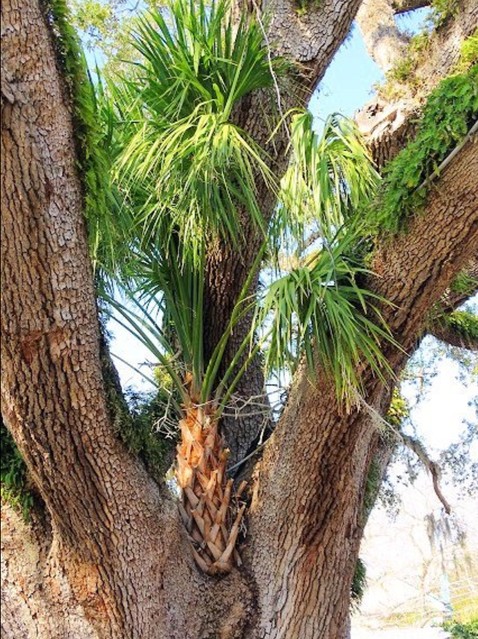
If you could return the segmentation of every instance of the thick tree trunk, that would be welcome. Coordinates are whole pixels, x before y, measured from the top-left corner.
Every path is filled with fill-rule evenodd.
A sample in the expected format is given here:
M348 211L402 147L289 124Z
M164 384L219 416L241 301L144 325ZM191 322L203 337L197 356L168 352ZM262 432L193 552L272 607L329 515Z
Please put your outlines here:
M365 371L365 402L346 416L336 402L334 392L319 373L320 384L310 382L303 371L291 392L289 404L264 454L251 508L252 564L261 602L259 637L270 639L297 637L305 639L345 639L348 631L349 592L363 529L362 506L364 487L370 464L379 445L379 430L382 426L375 416L386 414L392 391ZM373 270L379 275L374 287L396 305L383 310L387 322L401 342L404 350L390 349L389 359L397 376L418 343L425 329L428 310L440 297L458 271L478 252L478 157L476 142L471 141L462 149L455 162L444 171L439 185L429 196L426 212L412 222L409 230L377 251ZM269 550L279 548L278 554Z
M37 523L34 527L25 523L18 512L6 503L2 505L1 549L2 559L1 629L3 637L19 639L34 637L41 639L98 639L98 634L86 617L83 609L74 596L67 578L55 558L48 558L48 549L51 544L51 536L45 528Z
M66 619L38 624L38 637L83 637L73 629L76 606L80 607L100 637L151 639L207 636L227 621L228 601L222 601L220 622L210 611L233 589L236 605L248 598L237 573L217 593L214 584L204 593L206 582L196 571L172 500L163 495L141 465L114 437L103 387L99 355L99 336L92 276L88 261L80 184L76 169L71 116L55 63L53 43L38 3L9 0L2 5L3 38L2 73L3 124L2 139L2 266L2 287L2 415L20 450L51 518L52 534L45 571L57 565L71 588L71 608L66 609L69 596L56 578L45 584L54 610L62 610ZM21 636L11 604L17 599L7 570L5 636L12 639ZM244 622L235 609L238 628ZM32 600L31 617L37 614ZM15 575L15 564L8 562Z

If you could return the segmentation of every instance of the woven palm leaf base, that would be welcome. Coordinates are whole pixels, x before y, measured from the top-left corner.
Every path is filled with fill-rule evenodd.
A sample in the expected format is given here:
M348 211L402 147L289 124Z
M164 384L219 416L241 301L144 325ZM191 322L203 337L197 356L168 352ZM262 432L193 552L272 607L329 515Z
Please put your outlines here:
M230 572L234 565L240 565L241 561L238 551L235 547L245 506L234 507L246 484L241 484L237 493L232 495L233 479L226 480L227 451L222 438L219 434L217 420L202 407L188 408L185 418L180 421L181 441L177 449L177 478L182 491L181 515L188 532L195 560L200 569L210 575L225 574Z

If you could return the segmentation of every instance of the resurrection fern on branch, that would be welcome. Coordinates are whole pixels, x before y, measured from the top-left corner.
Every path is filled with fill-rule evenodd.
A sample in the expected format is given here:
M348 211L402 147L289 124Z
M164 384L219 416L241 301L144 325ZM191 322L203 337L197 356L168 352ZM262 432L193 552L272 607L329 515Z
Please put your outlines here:
M397 232L405 228L407 219L423 208L431 184L430 180L437 170L440 164L463 139L478 119L478 66L474 65L465 73L446 78L431 94L424 109L415 139L411 142L387 165L384 178L381 197L374 208L373 217L369 220L378 230ZM379 214L375 211L378 205Z

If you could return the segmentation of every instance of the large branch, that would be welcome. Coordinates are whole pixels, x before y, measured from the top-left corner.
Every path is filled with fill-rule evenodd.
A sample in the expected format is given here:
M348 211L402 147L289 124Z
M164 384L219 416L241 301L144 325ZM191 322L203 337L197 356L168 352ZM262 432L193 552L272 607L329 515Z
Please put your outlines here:
M427 332L439 340L449 345L470 350L478 350L478 318L468 311L458 310L461 305L478 292L478 261L477 256L473 256L471 260L448 289L444 293L430 315L427 327Z
M393 242L388 241L377 251L371 268L378 276L377 291L392 302L396 307L385 311L385 317L394 333L400 340L405 350L412 350L417 338L423 334L429 312L434 304L438 302L457 274L462 271L478 252L478 208L477 204L478 164L478 153L477 136L475 133L468 141L455 158L445 169L439 179L431 186L425 211L417 215L410 225L410 230L397 236Z
M478 292L478 255L474 255L464 269L459 275L457 279L445 292L440 301L440 307L444 313L451 313L456 310L471 297Z
M254 536L253 567L263 600L261 623L270 637L293 636L336 637L336 629L348 613L341 604L353 575L354 561L361 534L361 505L364 492L364 479L378 441L377 416L384 413L390 401L390 391L372 375L371 371L364 370L365 401L360 410L347 415L337 404L333 389L319 372L318 382L310 383L304 371L295 382L290 395L291 399L277 428L266 447L251 510L251 529ZM395 306L384 308L385 318L405 350L385 348L390 362L397 376L423 334L428 313L458 273L478 250L478 147L475 140L470 140L446 168L429 195L426 210L411 221L407 232L393 238L387 238L376 253L372 269L379 274L374 283L375 290L389 299ZM347 552L337 553L336 547L346 548ZM309 630L301 626L301 617Z
M333 56L349 31L353 20L359 7L361 0L324 0L319 3L308 2L303 11L299 11L298 3L294 0L266 0L262 5L262 11L268 21L268 39L274 55L282 56L298 65L298 68L306 69L309 80L307 89L313 90L324 74Z
M368 52L372 58L384 72L388 71L404 57L409 38L398 29L394 19L395 13L390 0L363 0L357 15L357 23L359 27Z
M428 333L437 339L449 345L474 351L478 351L478 318L470 313L462 312L455 312L441 317L434 321L432 325L428 328Z
M432 33L424 50L413 58L408 78L403 82L396 80L390 81L385 91L379 90L377 95L356 114L356 120L370 147L375 162L380 169L401 150L415 133L417 116L430 92L438 85L441 80L452 72L458 62L463 40L473 34L478 24L478 6L474 0L458 0L458 14L454 20L450 20ZM372 32L380 29L380 15L367 28Z
M75 599L93 623L102 627L101 637L148 639L168 635L168 624L173 616L179 635L185 636L190 625L187 609L201 605L201 583L184 596L181 584L174 582L165 587L172 598L190 597L184 611L179 608L168 617L163 603L162 572L167 561L192 584L196 575L188 562L180 557L183 547L175 512L164 500L161 506L158 487L148 476L141 464L123 448L114 434L105 397L99 355L99 334L92 274L87 251L82 192L77 169L70 109L56 64L54 47L41 4L34 0L8 0L2 4L2 190L2 298L1 302L2 350L2 414L51 515L54 542L48 557L50 578L60 569L66 572Z
M428 6L431 4L431 0L393 0L392 6L396 14L404 13Z

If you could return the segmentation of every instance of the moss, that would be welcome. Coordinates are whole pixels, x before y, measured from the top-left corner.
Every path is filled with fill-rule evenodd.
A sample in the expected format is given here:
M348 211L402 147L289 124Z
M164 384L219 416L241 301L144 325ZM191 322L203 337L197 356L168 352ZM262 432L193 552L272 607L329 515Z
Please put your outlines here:
M0 423L0 436L1 440L0 455L0 475L1 497L21 512L24 518L28 519L33 502L33 496L30 489L29 484L26 465L12 437L1 418Z
M385 168L381 194L374 210L379 212L373 214L370 224L378 232L383 231L395 233L406 229L406 222L424 206L430 186L428 181L437 171L440 164L462 140L475 120L478 113L478 65L464 73L446 78L429 97L418 126L416 137Z
M387 76L390 80L405 83L409 78L416 65L414 59L410 56L406 56L399 62L388 72Z
M453 329L457 333L470 340L478 341L478 318L477 316L465 311L454 311L450 315L442 317L443 319L449 327Z
M73 27L69 9L65 0L44 0L45 12L50 25L58 63L71 107L78 165L78 172L82 180L85 216L87 221L88 233L91 255L95 254L98 242L98 232L100 221L109 220L115 204L110 182L110 163L104 142L106 134L98 102L99 93L92 80L78 35Z
M363 598L365 591L367 583L366 568L364 563L362 559L358 557L357 561L351 587L351 606L352 610L357 610Z
M377 86L377 92L385 99L391 101L399 98L405 93L417 89L419 85L419 81L416 76L415 72L429 45L430 41L430 34L427 30L410 38L410 40L402 58L385 74L385 81Z
M370 514L376 502L382 483L382 476L381 465L377 459L373 459L370 466L366 479L362 509L362 519L364 523ZM395 388L393 392L391 403L386 416L387 421L397 430L400 430L404 420L409 416L409 406L406 400L400 394L399 390ZM384 444L389 445L393 448L396 442L396 436L390 429L385 431L380 435Z
M373 508L379 491L381 480L380 466L376 460L374 459L371 464L367 475L364 494L363 505L363 515L365 519L367 518Z
M310 11L319 8L321 4L321 0L295 0L296 6L296 12L298 16L302 16L306 15Z
M127 396L127 402L122 390L118 374L111 359L108 346L108 335L103 327L100 347L102 370L106 399L112 425L116 433L130 451L144 462L148 472L160 483L173 460L174 439L165 437L156 432L155 425L159 418L163 416L166 409L167 397L162 389L154 394L141 394L130 391Z

